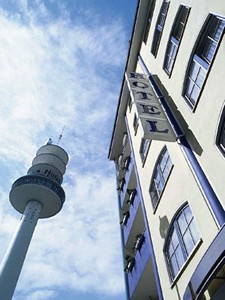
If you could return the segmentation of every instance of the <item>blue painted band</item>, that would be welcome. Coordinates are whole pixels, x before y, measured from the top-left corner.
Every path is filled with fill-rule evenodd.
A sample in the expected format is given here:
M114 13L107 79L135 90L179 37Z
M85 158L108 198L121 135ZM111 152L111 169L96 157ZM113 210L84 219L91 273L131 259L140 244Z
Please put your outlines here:
M139 54L138 59L140 64L145 73L148 75L149 79L153 86L157 94L161 101L162 105L166 111L168 117L176 133L179 138L181 148L192 170L204 196L208 202L209 205L217 223L221 228L225 222L225 212L221 204L210 183L202 169L186 138L185 136L182 136L182 131L175 117L172 112L153 77L149 71L144 61Z
M159 277L158 270L156 262L151 235L151 234L147 217L146 212L145 205L144 205L142 193L141 188L140 181L137 169L136 160L135 161L133 146L131 138L128 124L126 116L125 117L127 131L132 153L134 158L134 168L137 180L137 189L140 196L140 199L143 211L144 219L146 226L147 232L149 236L150 246L150 250L152 259L152 263L154 271L156 284L159 298L159 300L164 300L163 295Z
M124 248L125 244L124 240L123 231L122 227L120 225L120 234L121 242L121 246L123 257L123 266L125 269L124 258ZM128 300L130 299L129 292L128 282L125 272L124 275L125 289L126 295L126 299ZM118 198L117 196L118 202L118 206L119 218L120 220L120 216L121 206L120 198L119 194L117 194ZM115 178L117 178L117 169L115 164L115 176L116 174Z
M218 234L213 241L202 258L194 272L186 289L183 298L185 300L192 300L192 293L196 294L196 300L201 298L201 297L208 285L213 279L218 271L223 266L225 257L224 241L225 237L225 227L222 227Z

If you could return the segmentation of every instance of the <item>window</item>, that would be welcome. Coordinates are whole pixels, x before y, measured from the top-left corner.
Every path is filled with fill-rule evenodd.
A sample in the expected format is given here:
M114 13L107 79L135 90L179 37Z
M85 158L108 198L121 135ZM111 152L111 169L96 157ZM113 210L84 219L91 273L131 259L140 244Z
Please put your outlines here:
M145 29L143 37L143 42L146 43L148 38L149 31L150 29L152 17L155 5L155 0L151 0L153 1L150 1L149 11L148 12L148 16L146 22Z
M219 125L216 139L216 143L218 147L225 157L225 106L224 106L220 120L220 121Z
M181 5L178 10L172 29L167 47L164 64L163 68L167 73L169 75L171 74L172 70L177 54L179 45L181 41L188 16L189 12L189 8Z
M133 102L131 96L129 96L128 103L130 113L132 108Z
M187 71L187 75L185 79L183 93L184 98L185 98L190 106L194 108L199 98L201 91L206 79L206 76L209 70L214 57L216 52L216 50L223 33L225 24L225 20L220 17L210 14L207 19L199 36L195 48L193 54L189 63L189 67Z
M139 124L137 115L136 114L135 112L133 122L133 126L135 134L136 135L138 128Z
M199 232L196 223L189 206L185 205L176 215L172 223L168 233L165 245L164 251L168 265L170 276L172 280L174 279L192 251L194 247L199 240Z
M164 26L167 14L167 13L169 6L169 2L165 0L164 0L161 7L156 24L153 40L151 50L152 53L156 58L158 50L162 34L162 33Z
M166 147L164 147L156 163L156 164L151 182L150 188L149 190L152 202L153 208L155 209L159 201L161 195L163 191L172 168L172 162L169 155L168 151Z
M144 163L147 156L148 152L151 142L151 140L149 139L142 138L139 152L141 157L142 163Z

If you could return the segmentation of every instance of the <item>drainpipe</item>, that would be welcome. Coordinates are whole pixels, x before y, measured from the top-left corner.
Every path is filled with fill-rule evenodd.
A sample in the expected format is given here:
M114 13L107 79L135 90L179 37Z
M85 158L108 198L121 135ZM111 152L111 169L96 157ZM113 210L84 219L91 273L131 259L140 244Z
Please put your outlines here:
M182 151L189 166L203 195L206 200L209 207L211 211L218 228L221 228L225 222L225 213L224 209L221 204L210 183L200 165L186 138L183 134L181 129L174 115L161 92L156 82L151 74L148 69L141 55L138 55L138 59L143 71L148 77L157 95L160 99L162 105L165 110L168 117L175 131L177 137L177 141L180 146Z

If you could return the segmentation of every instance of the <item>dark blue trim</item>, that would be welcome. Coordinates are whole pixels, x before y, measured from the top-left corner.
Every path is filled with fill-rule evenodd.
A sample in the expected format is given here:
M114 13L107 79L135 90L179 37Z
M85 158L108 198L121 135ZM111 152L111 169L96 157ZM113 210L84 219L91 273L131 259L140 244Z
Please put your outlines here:
M133 146L131 138L128 124L126 116L125 115L126 126L131 149L131 151L133 154L133 163L137 181L137 191L140 196L140 200L142 207L144 220L146 225L146 230L149 235L151 257L152 259L152 263L154 271L156 284L159 298L159 300L164 300L163 295L159 277L157 265L152 242L151 235L149 227L148 219L147 218L145 206L143 201L143 197L141 189L140 181L139 176L137 169L136 160L135 161Z
M185 300L193 300L192 294L194 294L197 300L199 299L206 288L215 275L215 274L222 266L224 262L225 256L225 249L224 245L225 235L225 227L224 225L205 253L194 272L186 289L183 298Z
M148 76L150 81L154 87L155 91L160 98L160 100L173 127L177 136L179 139L179 143L186 158L195 176L203 194L205 198L206 198L215 218L215 219L218 224L221 228L225 222L225 212L221 204L210 183L200 165L186 138L183 134L181 129L175 117L169 107L157 84L148 69L141 56L139 54L138 59L140 64L144 71Z
M125 268L124 259L124 248L125 244L124 241L123 230L121 226L120 227L121 246L122 252L123 258L122 256L123 262L122 260L123 264L124 269ZM128 280L126 274L124 273L125 289L126 295L126 299L128 300L130 299L129 292ZM120 220L121 215L120 217L121 205L120 198L119 194L117 194L118 204L119 220ZM117 177L117 170L115 166L116 179Z

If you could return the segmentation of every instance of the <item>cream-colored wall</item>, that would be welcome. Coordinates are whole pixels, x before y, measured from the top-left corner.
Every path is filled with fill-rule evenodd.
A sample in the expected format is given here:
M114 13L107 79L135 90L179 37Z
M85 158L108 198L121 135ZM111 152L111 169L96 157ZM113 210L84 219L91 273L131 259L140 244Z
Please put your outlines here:
M163 193L157 209L153 211L149 191L151 176L158 156L165 143L158 141L152 141L144 167L141 160L139 152L143 132L140 124L136 135L134 135L133 122L135 107L134 104L131 111L127 110L127 117L136 161L145 205L153 242L160 279L165 299L172 300L182 298L188 282L199 261L218 232L218 227L189 167L178 143L166 143L170 155L174 165L165 189ZM225 190L224 177L225 159L215 145L215 138L219 117L225 98L225 86L224 82L225 74L225 36L220 45L198 104L194 112L189 107L181 95L182 91L184 78L189 59L199 33L206 18L210 12L225 16L225 2L220 0L213 1L209 0L199 1L184 1L172 0L169 9L157 56L155 59L150 51L156 21L162 1L157 1L149 34L148 43L142 45L141 54L151 73L156 74L183 116L191 131L198 142L202 152L196 150L196 155L204 171L221 202L225 205ZM174 286L170 283L163 252L165 239L160 235L160 218L166 218L169 224L177 210L185 201L188 201L199 228L202 241L198 246L195 253L187 262ZM190 13L171 77L169 77L162 68L166 48L170 32L179 4L191 7ZM187 138L192 140L191 133L187 132ZM136 72L143 72L139 64Z
M167 299L176 299L178 291L182 296L187 285L188 281L202 256L212 241L218 231L216 224L201 193L181 151L180 146L176 143L166 143L169 152L174 166L158 206L154 213L149 193L149 189L151 178L156 161L160 152L165 144L164 142L156 141L152 142L143 168L139 152L143 132L140 124L136 135L134 135L133 123L134 113L136 110L134 104L130 113L127 109L127 117L132 140L135 158L137 165L140 182L150 229L158 268L163 291ZM189 261L181 276L177 282L176 287L171 288L163 251L165 239L160 235L160 218L166 217L169 224L177 210L187 200L195 217L200 231L200 236L203 241L193 258Z
M224 178L225 160L218 149L215 144L215 140L220 113L225 101L225 86L224 82L225 74L225 39L224 35L220 44L214 60L201 96L194 112L189 107L182 96L182 91L185 74L190 56L201 28L209 13L214 13L225 17L225 2L220 0L214 1L209 0L199 1L185 1L171 0L162 36L158 53L156 59L151 53L151 45L156 22L162 1L156 1L156 5L151 26L147 45L142 44L141 54L151 73L157 75L178 108L193 134L197 140L202 151L196 151L197 157L211 184L224 207L225 207L225 189ZM189 16L182 40L179 49L172 74L170 78L162 68L167 44L173 22L178 8L180 4L189 6L191 8Z
M225 160L216 146L215 141L219 118L220 113L225 101L225 86L224 82L225 74L225 37L223 36L207 79L205 86L194 113L189 107L182 96L182 91L185 74L191 53L199 33L205 20L209 13L213 13L221 15L225 17L225 3L219 0L215 1L208 0L206 1L185 1L171 0L162 36L158 53L155 59L151 53L151 46L156 22L162 1L156 1L156 5L151 26L147 45L142 44L141 54L151 73L157 75L183 116L191 131L198 141L200 148L202 148L202 153L196 153L197 157L211 184L223 205L225 208L225 188L223 172L225 167ZM174 19L178 8L180 4L189 6L191 8L188 20L179 49L172 74L170 78L162 68L167 44Z

